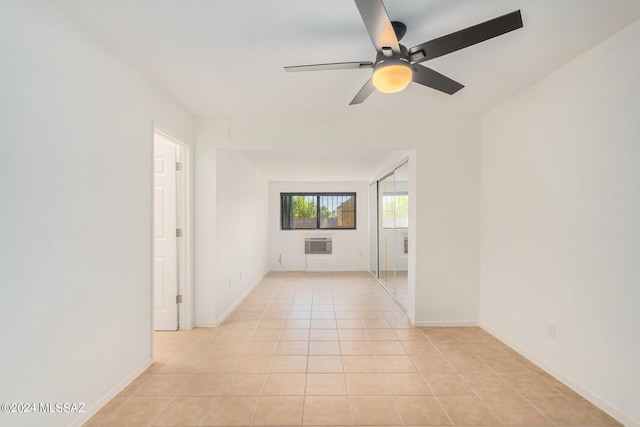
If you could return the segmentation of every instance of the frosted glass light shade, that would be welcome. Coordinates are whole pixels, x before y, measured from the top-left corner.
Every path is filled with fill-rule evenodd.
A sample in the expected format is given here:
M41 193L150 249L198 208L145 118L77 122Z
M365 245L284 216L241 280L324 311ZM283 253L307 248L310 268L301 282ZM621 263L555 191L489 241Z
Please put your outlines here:
M410 66L401 64L394 64L392 65L384 66L376 69L373 74L372 83L377 90L384 93L392 93L401 91L412 81L412 71Z

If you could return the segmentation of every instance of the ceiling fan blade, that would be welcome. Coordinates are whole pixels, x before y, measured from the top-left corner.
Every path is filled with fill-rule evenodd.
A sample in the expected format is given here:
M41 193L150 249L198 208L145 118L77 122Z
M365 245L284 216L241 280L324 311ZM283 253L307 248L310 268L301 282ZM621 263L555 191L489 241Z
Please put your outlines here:
M371 77L360 90L349 104L350 105L360 104L365 101L368 96L376 89L373 85Z
M385 8L381 0L354 0L371 39L377 51L382 52L384 48L390 48L395 53L400 53L399 43L392 25Z
M409 51L409 57L412 63L418 63L445 55L450 53L501 35L523 27L522 17L519 10L441 37L413 47Z
M415 64L412 65L413 73L412 81L429 87L451 95L464 87L465 86L429 68Z
M373 68L373 63L369 61L363 61L361 62L344 62L336 63L316 64L308 65L290 66L284 67L287 72L312 71L331 70L353 69L370 68Z

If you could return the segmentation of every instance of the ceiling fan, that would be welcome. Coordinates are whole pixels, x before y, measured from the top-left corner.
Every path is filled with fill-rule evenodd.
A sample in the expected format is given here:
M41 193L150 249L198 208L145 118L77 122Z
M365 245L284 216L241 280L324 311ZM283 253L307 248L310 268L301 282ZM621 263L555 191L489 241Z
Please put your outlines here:
M354 0L377 52L376 61L346 62L293 66L284 67L287 72L348 69L373 68L373 74L352 100L350 105L362 103L375 89L386 94L403 90L411 81L452 95L465 86L431 69L418 64L425 61L439 57L523 27L521 14L519 10L415 46L409 49L398 43L406 33L406 25L401 22L390 21L382 0Z

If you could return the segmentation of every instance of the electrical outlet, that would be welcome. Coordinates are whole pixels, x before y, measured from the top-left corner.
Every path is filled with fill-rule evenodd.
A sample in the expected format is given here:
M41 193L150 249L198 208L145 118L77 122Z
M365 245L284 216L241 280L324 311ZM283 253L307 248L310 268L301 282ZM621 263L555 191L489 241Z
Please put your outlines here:
M239 281L243 280L242 279L242 272L239 272Z
M282 254L279 254L279 256L278 261L281 262L282 262Z
M232 279L231 275L228 280L228 287L231 288L232 286L233 277Z

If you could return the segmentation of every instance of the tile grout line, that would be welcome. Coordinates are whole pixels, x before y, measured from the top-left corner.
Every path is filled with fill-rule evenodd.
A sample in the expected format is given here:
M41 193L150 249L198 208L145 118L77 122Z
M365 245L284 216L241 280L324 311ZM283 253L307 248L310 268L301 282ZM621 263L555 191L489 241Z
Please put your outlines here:
M455 367L452 366L448 360L441 351L440 348L431 341L430 337L425 334L423 330L419 330L427 340L436 350L445 361L455 370ZM439 406L449 421L451 426L455 426L456 425L448 412L444 407L438 396L434 392L434 396ZM427 382L433 393L431 385Z
M481 390L471 387L471 373L486 374L501 380L513 390L513 397L521 398L546 420L550 420L525 395L523 391L514 387L503 378L510 372L498 370L504 365L494 366L486 362L489 353L481 352L482 347L466 355L478 360L488 369L484 371L477 371L478 367L472 364L457 367L464 360L450 359L457 354L457 345L462 345L459 349L463 349L468 340L474 341L474 337L466 334L454 334L451 338L451 346L442 346L448 341L445 335L428 336L423 329L415 328L419 332L420 342L425 341L436 350L432 353L421 353L420 347L410 347L403 343L412 341L410 335L398 331L412 328L403 328L401 323L394 320L396 315L383 303L373 298L362 296L361 300L354 299L356 294L362 292L337 293L329 282L328 291L331 297L332 313L334 321L343 379L345 380L346 393L351 419L351 425L355 424L351 410L351 395L346 383L346 377L343 348L349 340L342 340L338 331L350 329L338 327L338 322L336 308L336 298L340 298L340 304L357 312L360 322L364 316L372 321L357 330L362 330L367 337L365 341L374 344L383 341L392 341L401 344L404 354L411 363L413 367L427 385L428 389L451 424L453 421L427 379L428 372L417 369L418 356L432 354L441 358L462 381L462 383L472 391L469 395L481 401L491 415L496 417L499 423L506 424L488 404L486 399L493 394L481 394ZM258 401L251 415L251 421L253 425L261 401L264 396L266 385L277 354L279 343L286 342L281 340L289 315L296 301L296 291L299 297L298 301L299 305L310 304L308 311L310 312L309 324L305 329L308 333L306 341L306 362L304 374L304 391L302 395L302 407L300 424L304 425L305 406L307 402L307 381L309 372L312 341L320 343L324 340L311 340L311 330L317 329L312 326L314 308L313 303L315 298L318 305L324 305L328 297L326 293L314 292L323 289L322 284L314 283L310 286L298 286L291 292L287 288L286 299L288 303L288 309L287 314L280 325L276 322L260 324L262 320L272 320L273 315L266 314L275 311L281 311L284 297L278 297L271 285L251 294L246 304L242 305L239 313L235 313L233 321L228 324L215 335L215 339L221 339L223 346L230 345L235 345L248 338L250 342L274 341L276 343L272 353L266 355L271 357L261 386ZM381 376L386 390L394 405L395 413L403 423L404 420L398 406L398 397L390 392L389 379L386 375L393 375L395 371L385 370L380 367L380 357L388 351L396 351L393 347L386 348L383 344L377 346L371 345L366 355L374 357L375 365L367 370L376 370L376 374ZM206 410L201 423L202 424L215 403L221 397L220 393L229 381L232 371L237 367L241 357L249 356L250 346L239 346L230 352L215 353L221 356L227 356L233 359L231 366L227 369L219 390ZM133 398L133 394L150 380L151 376L146 376L133 392L120 402L120 405ZM377 339L372 340L368 332L373 331L391 330L395 336L393 340L383 333L374 334ZM374 321L378 315L382 315L387 323L388 328L383 328L383 323ZM166 406L158 411L150 424L155 423ZM565 398L570 397L567 391L558 389L559 395ZM526 372L534 374L539 373L526 365ZM587 413L588 419L597 420L596 414ZM155 372L151 374L157 374L161 377L172 372ZM348 302L345 295L350 295L352 307L347 307ZM259 352L256 356L263 356L264 349L250 350ZM270 329L258 329L263 327L271 327L280 332L277 334ZM333 356L334 347L325 347ZM422 396L413 391L409 396ZM201 341L209 341L211 337L203 337ZM316 320L324 320L323 316L318 316ZM320 351L317 355L323 356L325 351ZM539 375L540 381L545 381L544 377ZM549 386L553 386L553 382L547 381ZM176 395L171 395L170 399L176 399ZM106 421L102 419L99 423L103 425ZM185 373L178 369L175 373ZM456 361L456 366L452 364L451 360ZM167 405L171 404L172 400L168 400ZM496 345L493 349L500 350ZM433 343L437 341L438 345Z

